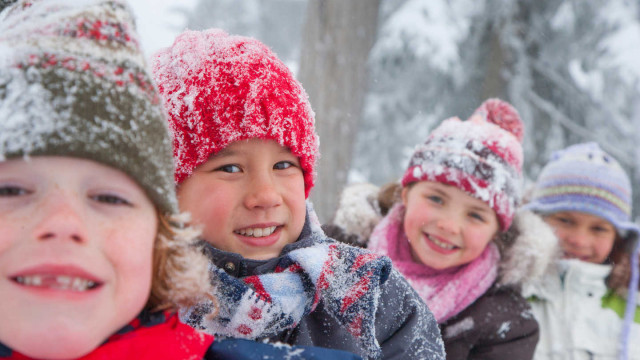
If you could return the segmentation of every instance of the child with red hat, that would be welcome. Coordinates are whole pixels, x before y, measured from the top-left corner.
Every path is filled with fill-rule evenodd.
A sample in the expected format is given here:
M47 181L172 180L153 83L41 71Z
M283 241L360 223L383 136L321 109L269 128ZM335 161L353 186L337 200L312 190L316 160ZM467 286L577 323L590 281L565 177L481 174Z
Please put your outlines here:
M386 215L380 220L372 219L376 226L365 233L353 234L353 229L359 229L349 219L358 218L361 223L371 223L356 216L371 213L357 209L371 209L366 204L356 205L358 197L350 187L344 191L334 225L325 227L337 237L350 239L392 259L394 265L417 291L433 313L441 329L448 359L531 359L538 339L538 326L525 299L520 294L520 286L528 276L541 276L551 256L546 256L554 237L540 218L530 213L519 213L514 222L515 210L520 198L523 126L516 110L509 104L498 99L488 99L465 121L455 118L446 119L430 133L425 143L417 147L399 184L383 188L373 203L380 213L367 217ZM547 232L550 236L540 236L540 231ZM368 198L376 197L369 190Z
M187 31L179 35L172 46L156 54L153 63L154 76L169 115L169 126L173 133L178 198L181 209L190 212L195 223L202 226L207 255L214 266L211 275L219 303L219 317L207 320L202 315L211 305L206 302L185 311L184 317L191 324L216 335L276 340L291 344L315 345L351 351L367 358L445 358L440 335L432 315L408 284L392 267L388 258L339 243L325 236L307 199L314 182L314 167L318 152L318 140L314 127L314 116L304 91L288 69L267 47L254 39L229 35L219 30Z

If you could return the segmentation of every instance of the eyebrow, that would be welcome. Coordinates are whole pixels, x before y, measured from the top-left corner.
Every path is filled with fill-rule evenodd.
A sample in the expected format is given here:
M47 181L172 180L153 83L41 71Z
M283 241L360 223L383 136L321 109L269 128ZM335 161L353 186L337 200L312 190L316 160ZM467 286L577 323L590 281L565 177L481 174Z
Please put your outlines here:
M208 161L209 160L221 158L230 157L238 155L240 155L243 153L240 151L235 150L227 148L223 149L209 157Z
M478 206L473 205L469 207L469 211L470 210L483 213L490 213L491 209L489 209Z

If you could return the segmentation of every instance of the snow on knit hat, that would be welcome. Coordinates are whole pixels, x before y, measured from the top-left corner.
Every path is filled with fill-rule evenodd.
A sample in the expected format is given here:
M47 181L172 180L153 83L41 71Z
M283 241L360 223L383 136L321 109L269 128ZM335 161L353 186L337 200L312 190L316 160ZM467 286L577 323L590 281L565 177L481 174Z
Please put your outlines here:
M203 31L186 31L178 36L172 46L157 53L154 57L152 67L154 76L169 115L169 125L174 137L174 154L177 166L175 180L179 183L191 175L195 168L235 141L254 138L275 140L299 158L304 175L306 197L314 184L314 167L319 144L314 125L314 115L305 92L286 65L266 46L254 39L240 36L231 36L217 28Z
M157 92L145 67L144 59L139 47L132 12L122 1L88 0L19 0L0 2L0 161L11 158L48 155L85 158L105 164L125 172L139 184L162 212L173 213L177 211L174 189L170 138Z
M403 187L418 181L433 181L456 187L472 196L485 202L495 211L499 221L501 231L505 231L510 227L516 207L520 199L523 155L522 150L523 125L517 112L511 105L499 99L489 99L484 102L466 122L456 117L447 119L431 132L425 143L417 147L404 174L402 181Z

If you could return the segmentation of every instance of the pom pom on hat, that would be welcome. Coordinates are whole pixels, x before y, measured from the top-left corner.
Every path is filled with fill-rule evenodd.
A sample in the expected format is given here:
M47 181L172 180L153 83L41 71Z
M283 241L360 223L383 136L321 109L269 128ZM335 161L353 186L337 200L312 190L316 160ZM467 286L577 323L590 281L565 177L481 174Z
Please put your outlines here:
M153 74L169 116L169 126L174 136L174 155L176 166L175 180L178 184L191 175L195 168L235 141L255 138L275 140L299 158L304 176L306 197L314 183L314 169L319 144L314 125L314 115L303 88L290 71L267 46L252 38L229 35L222 30L211 29L203 31L185 31L177 37L172 46L157 53L152 60Z
M403 187L418 181L433 181L456 187L485 202L494 210L498 218L501 230L505 231L510 227L516 207L520 200L522 175L521 173L523 158L521 141L523 136L523 126L517 111L509 104L499 99L489 99L482 104L466 122L454 117L446 120L429 134L427 141L417 147L402 180Z
M477 114L482 115L487 121L497 125L512 134L522 143L524 134L524 129L523 124L517 111L511 104L496 98L485 100L481 105L473 114Z

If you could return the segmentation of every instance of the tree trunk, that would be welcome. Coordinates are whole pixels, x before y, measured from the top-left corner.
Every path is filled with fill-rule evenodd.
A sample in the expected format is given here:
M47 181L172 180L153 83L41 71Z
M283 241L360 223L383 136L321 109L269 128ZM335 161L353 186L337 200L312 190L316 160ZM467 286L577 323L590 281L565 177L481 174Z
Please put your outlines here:
M321 221L329 221L336 209L339 194L346 182L364 97L367 87L367 59L376 34L380 0L309 0L303 36L299 74L299 78L308 94L313 108L316 114L316 126L320 139L320 157L317 168L318 175L312 197L316 210Z

